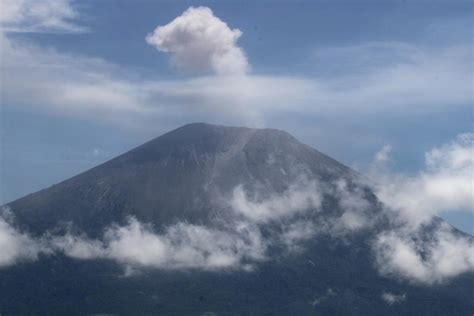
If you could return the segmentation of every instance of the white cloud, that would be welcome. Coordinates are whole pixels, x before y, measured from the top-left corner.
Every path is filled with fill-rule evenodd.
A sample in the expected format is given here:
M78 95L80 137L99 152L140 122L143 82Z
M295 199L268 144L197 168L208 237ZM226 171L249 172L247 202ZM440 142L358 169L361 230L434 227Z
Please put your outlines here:
M305 247L302 247L303 242L308 240L314 237L319 231L317 225L313 221L309 220L298 220L286 225L282 225L283 230L279 237L281 242L285 246L288 251L293 252L303 251Z
M385 163L389 160L392 149L393 148L389 145L385 145L375 154L374 158L374 162L377 163Z
M406 294L402 294L398 295L390 292L384 292L381 296L382 298L387 304L392 305L401 303L401 302L405 301L406 297Z
M364 228L370 227L376 220L375 214L368 214L368 211L373 207L364 195L364 193L361 187L356 186L350 190L347 181L339 180L336 184L336 189L333 193L339 200L339 204L343 211L343 214L333 222L330 230L334 233L351 233Z
M150 225L144 225L134 218L130 218L128 224L124 226L111 226L105 232L103 240L92 240L82 236L67 235L62 237L54 237L51 242L55 249L62 251L69 256L81 259L90 259L103 258L112 259L132 267L148 267L164 269L218 269L225 268L248 269L254 262L263 260L266 248L257 229L244 223L236 223L235 229L229 230L221 230L203 226L181 223L171 226L162 234L155 233Z
M425 156L426 166L424 170L413 176L400 175L392 173L376 171L372 176L376 183L377 195L383 203L389 206L402 216L404 220L415 226L443 211L463 210L469 212L474 212L474 133L459 134L453 142L431 149Z
M181 15L168 24L163 26L159 26L150 34L146 37L146 41L160 51L171 54L171 61L173 65L180 69L194 71L212 72L221 75L241 75L247 73L249 66L244 51L235 44L242 33L239 29L230 29L227 24L214 15L211 9L207 7L190 7Z
M179 67L188 69L196 67L218 74L241 74L237 76L209 76L175 80L144 80L138 75L130 75L130 70L121 71L119 66L97 58L62 53L15 39L7 32L0 32L2 91L2 106L27 106L68 116L84 116L129 127L152 128L160 124L175 125L184 121L207 120L239 125L266 125L279 116L295 115L318 116L322 114L346 117L355 111L362 113L371 113L380 109L396 111L405 115L415 112L443 108L448 109L472 103L471 70L464 65L472 63L471 49L467 46L427 49L404 43L384 42L359 44L351 46L322 49L324 64L358 63L364 66L355 73L350 67L329 77L316 73L314 77L247 74L248 66L244 51L235 44L242 32L230 28L207 8L199 7L189 9L167 25L159 26L146 40L161 50L170 53L172 61ZM71 0L19 1L6 0L1 2L2 26L4 31L80 31L84 29L72 23L79 16ZM375 57L378 61L375 68L370 63Z
M438 228L432 218L442 212L457 211L474 212L474 194L473 190L474 174L474 133L459 134L453 141L432 149L425 154L425 169L414 175L402 175L389 172L380 164L387 159L375 159L376 168L372 172L371 176L375 183L376 193L379 199L387 206L386 213L395 225L393 229L381 233L375 238L374 247L379 271L383 274L429 284L443 282L462 273L474 270L474 244L472 238L455 232L448 224L442 223Z
M35 260L40 252L46 251L45 250L40 242L33 239L27 234L21 232L13 227L10 222L12 219L12 215L8 209L2 209L0 216L0 268L10 265L23 260Z
M317 295L313 300L309 302L311 305L315 306L322 303L327 300L337 296L338 295L332 288L328 288L324 294L322 295Z
M12 39L5 33L0 36L1 46L2 106L26 106L67 116L83 116L101 121L112 122L121 126L152 129L160 124L171 125L188 121L204 120L217 121L227 124L264 126L280 115L332 115L336 117L345 117L355 110L361 113L369 113L380 109L398 111L405 114L438 108L448 108L471 103L470 73L463 65L472 61L467 48L456 48L427 52L410 63L399 62L396 66L380 67L361 74L341 74L329 79L314 77L254 75L232 76L209 76L175 80L145 80L129 72L122 72L118 66L97 58L66 54ZM433 73L435 68L439 70L442 76Z
M92 239L84 235L69 232L63 235L49 233L37 238L31 238L17 231L8 222L0 221L0 246L7 250L0 259L0 264L5 266L13 264L23 258L36 259L38 253L51 254L57 252L61 252L68 256L82 260L103 259L114 260L131 269L143 267L163 269L202 269L206 270L223 269L251 269L257 263L267 259L267 249L270 245L283 246L290 251L302 250L301 244L316 234L314 222L295 218L302 212L316 212L321 202L317 184L306 181L299 181L280 195L274 195L258 201L250 201L240 187L236 188L236 192L241 192L230 203L232 207L230 216L225 223L218 220L207 225L195 225L181 222L165 228L158 234L150 224L143 224L131 216L125 226L112 225L106 228L101 239ZM263 237L261 230L264 223L285 219L284 223L280 222L281 234Z
M43 0L39 1L33 0L2 0L0 3L0 23L3 30L10 32L82 32L86 30L85 28L75 24L73 21L78 18L79 14L72 4L72 0Z
M457 235L447 224L444 223L430 235L428 240L423 240L421 234L423 230L413 232L404 230L390 231L382 233L378 236L375 242L374 247L377 258L377 267L382 274L398 277L414 282L420 282L430 284L442 282L465 272L474 271L474 244L472 240L461 235Z
M242 186L238 186L233 193L233 197L230 202L231 206L237 213L242 215L254 222L263 223L282 218L293 216L300 212L317 211L321 204L321 191L316 183L303 180L299 180L282 193L274 195L268 198L259 201L258 197L255 199L251 199L244 190Z

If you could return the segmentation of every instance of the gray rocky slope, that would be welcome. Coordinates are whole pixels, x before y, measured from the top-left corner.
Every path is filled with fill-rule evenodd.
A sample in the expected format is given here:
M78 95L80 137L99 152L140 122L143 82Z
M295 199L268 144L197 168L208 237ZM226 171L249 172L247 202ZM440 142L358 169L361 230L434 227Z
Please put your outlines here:
M105 258L94 260L82 260L59 253L40 255L36 261L25 261L0 269L0 312L18 314L93 314L97 313L175 315L471 315L474 310L473 287L474 275L469 272L444 282L429 285L380 273L373 250L374 236L394 225L369 187L362 183L360 175L333 159L298 141L287 133L279 130L238 128L197 123L183 126L92 169L58 184L9 203L18 229L38 238L67 225L90 238L101 238L105 229L112 224L125 225L130 215L142 223L151 224L156 234L163 234L167 228L180 223L220 229L243 221L258 228L263 240L278 239L289 232L287 227L298 227L287 235L298 236L298 228L318 231L307 235L289 251L287 242L267 242L263 259L244 258L245 263L252 263L252 269L241 269L234 266L227 269L171 269L167 266L135 268L139 271L125 277L123 263ZM234 213L236 188L242 189L250 211L263 211L260 217L245 213ZM340 224L348 206L365 221L358 230ZM304 202L308 197L303 188L314 183L318 189L318 203ZM439 218L425 228L424 237L429 240L433 228L443 224ZM348 204L341 200L348 194L355 194L362 204ZM309 209L289 215L283 209L287 206ZM394 303L383 298L386 293L395 293L400 300ZM280 216L272 217L271 211L282 212ZM296 194L296 202L287 193L291 191Z

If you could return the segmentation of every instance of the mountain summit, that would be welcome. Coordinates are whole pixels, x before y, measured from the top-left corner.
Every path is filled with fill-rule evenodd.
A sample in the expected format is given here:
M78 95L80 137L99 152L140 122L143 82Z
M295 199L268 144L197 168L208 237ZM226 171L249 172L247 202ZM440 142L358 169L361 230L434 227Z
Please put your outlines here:
M195 123L183 126L70 179L12 202L5 206L0 222L0 245L6 245L0 265L0 313L27 314L105 314L218 315L470 315L474 309L472 290L474 275L465 262L456 266L457 275L448 270L449 259L436 264L437 245L471 246L472 237L456 231L437 218L414 230L378 200L373 190L360 175L335 160L300 142L286 132L272 129L255 129Z
M250 193L260 188L265 190L264 194L283 191L303 175L325 182L342 177L351 177L352 171L338 162L298 141L286 132L270 129L256 129L220 126L201 123L194 123L179 128L152 140L118 157L68 180L10 203L18 219L36 232L42 232L55 226L62 221L70 221L90 234L96 234L112 222L122 222L130 214L142 221L165 225L179 221L197 222L205 220L216 207L216 196L227 198L238 185L243 185Z

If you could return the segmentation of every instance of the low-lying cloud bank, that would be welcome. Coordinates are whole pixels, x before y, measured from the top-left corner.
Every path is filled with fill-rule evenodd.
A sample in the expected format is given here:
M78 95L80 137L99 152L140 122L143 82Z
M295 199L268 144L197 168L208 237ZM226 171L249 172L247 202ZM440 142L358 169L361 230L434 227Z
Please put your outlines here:
M259 201L249 200L240 187L236 188L230 203L232 214L227 223L217 222L213 225L195 225L182 222L165 228L163 232L158 233L152 225L139 222L136 218L130 217L126 226L112 225L105 229L102 239L91 239L86 236L69 232L63 235L46 234L40 238L34 239L14 228L14 219L9 210L4 211L4 218L9 217L9 222L0 216L0 246L9 251L0 252L0 266L7 266L23 260L36 260L39 253L46 254L60 252L71 257L84 260L93 259L111 259L130 267L147 267L165 269L202 269L206 270L225 269L252 269L254 264L267 259L267 249L272 246L282 247L288 251L296 251L298 244L315 235L313 224L293 218L303 212L313 211L320 207L320 195L314 182L304 187L306 191L300 192L294 185L284 192L279 200L275 201L273 196L268 199ZM263 238L261 225L283 219L287 219L278 238Z
M38 239L34 239L16 229L4 219L0 218L0 268L20 262L37 260L39 254L48 255L57 252L61 252L70 257L84 260L93 259L111 259L130 267L149 267L165 269L185 269L196 268L209 270L221 268L251 268L251 263L263 260L265 253L265 245L259 230L245 223L240 223L232 230L221 230L208 227L181 223L168 227L165 232L161 234L154 232L153 226L141 223L131 216L125 226L113 225L106 229L102 239L91 239L86 236L68 233L64 235L53 235L47 234Z
M265 250L262 238L258 230L244 223L238 224L233 231L227 231L201 226L182 223L171 226L162 234L155 233L152 227L141 223L132 217L125 226L111 226L106 230L102 241L89 239L84 237L69 235L51 239L52 247L63 252L69 256L80 259L90 259L103 258L112 259L129 266L138 266L168 269L184 269L195 268L206 269L229 268L241 265L245 268L245 262L250 260L253 262L263 259Z

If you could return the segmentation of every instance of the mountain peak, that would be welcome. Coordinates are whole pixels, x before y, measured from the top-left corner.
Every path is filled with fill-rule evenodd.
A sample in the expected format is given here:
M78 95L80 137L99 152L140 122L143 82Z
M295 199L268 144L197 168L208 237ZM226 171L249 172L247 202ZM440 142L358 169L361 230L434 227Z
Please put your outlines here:
M243 135L242 136L258 133L262 135L278 135L287 137L294 141L298 141L288 133L282 130L269 128L257 128L241 127L218 125L200 122L193 123L190 123L177 128L159 137L180 137L189 138L193 141L196 137L200 138L221 136L219 137Z
M111 223L124 221L126 217L132 215L143 221L163 225L178 221L197 222L205 220L216 207L215 196L229 197L237 186L242 186L251 191L257 188L265 194L281 193L302 176L311 180L330 181L339 178L350 178L353 174L350 169L310 147L301 143L289 134L279 130L221 126L202 123L193 123L177 128L99 166L58 184L10 203L18 218L28 226L44 231L56 226L58 222L73 222L82 229L92 234L101 232L103 228Z
M9 204L18 227L27 233L20 240L33 238L48 246L35 265L17 264L0 283L0 295L5 303L25 296L24 302L36 304L58 304L68 313L72 306L83 314L102 312L148 313L194 315L228 314L231 308L234 314L257 315L263 314L274 315L353 314L355 305L358 315L399 315L411 309L424 315L453 314L451 310L438 310L443 299L448 307L458 304L461 315L468 314L473 305L469 290L472 284L472 273L458 278L452 286L421 287L390 280L386 275L379 276L381 264L394 264L384 259L391 256L391 225L371 189L354 180L355 175L350 169L280 130L244 128L195 123L178 128L105 163L49 188L22 198ZM408 300L400 305L384 302L383 298L388 292ZM430 249L433 229L427 228L420 239L426 238L428 247L420 247L420 256ZM140 273L124 278L121 264ZM415 269L429 269L417 260ZM111 309L101 309L106 301ZM223 269L228 273L213 273ZM386 241L380 244L380 235Z

